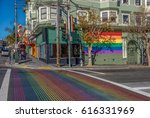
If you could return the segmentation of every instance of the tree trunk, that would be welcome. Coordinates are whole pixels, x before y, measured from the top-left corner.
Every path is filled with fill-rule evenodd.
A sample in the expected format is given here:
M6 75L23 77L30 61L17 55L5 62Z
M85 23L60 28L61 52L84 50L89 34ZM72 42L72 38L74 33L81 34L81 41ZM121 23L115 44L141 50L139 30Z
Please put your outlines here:
M92 66L92 46L90 44L88 47L88 65L89 67Z
M150 42L148 42L147 45L146 49L147 53L148 66L150 67Z

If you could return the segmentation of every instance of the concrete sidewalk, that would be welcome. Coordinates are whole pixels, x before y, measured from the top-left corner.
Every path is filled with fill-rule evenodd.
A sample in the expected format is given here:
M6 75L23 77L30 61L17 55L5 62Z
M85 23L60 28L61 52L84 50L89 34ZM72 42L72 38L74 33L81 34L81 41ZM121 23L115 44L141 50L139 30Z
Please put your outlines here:
M23 68L38 69L51 69L50 65L47 64L31 56L29 58L25 60L21 60L17 63L15 63L15 60L11 60L11 63L8 58L7 61L5 64L7 67L19 68Z
M23 62L19 63L16 64L13 59L10 64L9 59L7 61L5 65L8 67L21 68L39 69L55 69L59 70L60 69L79 70L83 69L96 70L110 70L114 69L120 71L118 70L125 69L132 69L141 68L141 69L145 68L149 68L148 66L140 65L94 65L91 67L85 66L81 67L80 65L77 65L70 67L68 65L57 67L56 64L47 64L43 62L38 59L31 56L27 59L29 60L23 60L21 61Z

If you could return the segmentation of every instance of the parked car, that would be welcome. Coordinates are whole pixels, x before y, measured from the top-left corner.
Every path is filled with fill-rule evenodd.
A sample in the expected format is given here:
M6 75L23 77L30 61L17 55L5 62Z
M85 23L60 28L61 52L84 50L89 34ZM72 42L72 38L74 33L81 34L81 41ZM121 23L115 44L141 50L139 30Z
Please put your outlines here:
M2 46L0 46L0 54L2 50Z
M9 56L9 48L5 47L3 49L2 47L1 56Z

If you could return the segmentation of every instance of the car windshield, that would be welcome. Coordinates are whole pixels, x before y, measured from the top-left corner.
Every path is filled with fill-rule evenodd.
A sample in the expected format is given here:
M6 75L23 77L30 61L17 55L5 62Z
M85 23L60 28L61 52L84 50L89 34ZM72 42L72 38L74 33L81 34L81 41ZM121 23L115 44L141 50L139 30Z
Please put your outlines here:
M9 51L8 48L3 48L2 51Z

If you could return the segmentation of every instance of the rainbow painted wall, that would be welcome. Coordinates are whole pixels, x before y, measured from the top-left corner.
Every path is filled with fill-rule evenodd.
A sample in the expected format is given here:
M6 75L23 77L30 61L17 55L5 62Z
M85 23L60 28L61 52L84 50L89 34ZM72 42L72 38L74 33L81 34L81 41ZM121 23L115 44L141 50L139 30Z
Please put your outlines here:
M124 63L122 57L123 50L122 49L122 41L123 43L122 36L122 32L105 32L101 34L101 39L99 39L99 42L94 43L93 46L92 52L95 57L94 60L95 58L94 62L98 64L122 64ZM84 51L87 57L88 51L88 50L87 46L85 46Z

